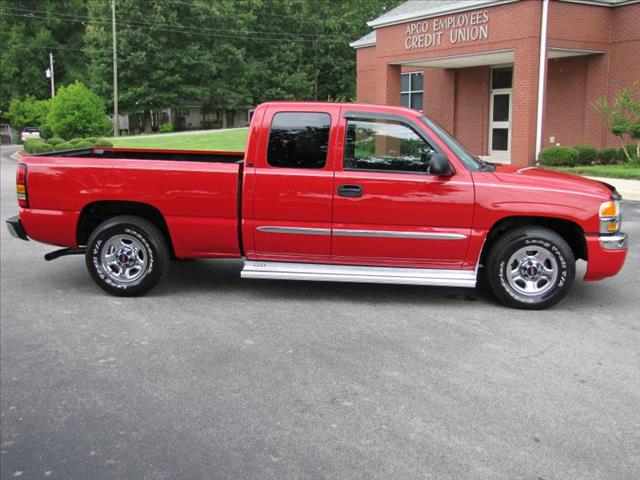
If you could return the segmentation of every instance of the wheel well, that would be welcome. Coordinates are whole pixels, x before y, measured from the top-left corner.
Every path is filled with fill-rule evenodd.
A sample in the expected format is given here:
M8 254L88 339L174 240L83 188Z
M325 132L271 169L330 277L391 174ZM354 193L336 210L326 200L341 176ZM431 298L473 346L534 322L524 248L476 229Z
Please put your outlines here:
M480 263L484 264L486 257L492 246L503 233L514 228L526 226L540 226L548 228L554 231L562 237L570 246L576 259L582 259L587 260L587 251L584 232L580 226L573 222L562 219L543 217L537 217L521 216L505 218L499 221L492 227L487 236L480 258Z
M86 245L91 234L99 224L110 218L122 215L132 215L147 219L159 228L164 234L173 256L173 247L170 234L164 218L161 212L153 206L143 203L123 201L102 201L89 204L84 207L81 213L78 224L77 233L77 241L78 245Z

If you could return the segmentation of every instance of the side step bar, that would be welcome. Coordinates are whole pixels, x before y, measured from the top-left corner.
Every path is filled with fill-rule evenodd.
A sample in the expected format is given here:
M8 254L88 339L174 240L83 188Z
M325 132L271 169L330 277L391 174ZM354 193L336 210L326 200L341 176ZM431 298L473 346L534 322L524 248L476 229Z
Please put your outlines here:
M268 262L252 261L244 262L244 267L241 273L241 278L292 280L326 281L341 282L400 284L436 286L465 287L472 288L476 286L476 271L470 270L420 269L410 268L355 266L302 263Z

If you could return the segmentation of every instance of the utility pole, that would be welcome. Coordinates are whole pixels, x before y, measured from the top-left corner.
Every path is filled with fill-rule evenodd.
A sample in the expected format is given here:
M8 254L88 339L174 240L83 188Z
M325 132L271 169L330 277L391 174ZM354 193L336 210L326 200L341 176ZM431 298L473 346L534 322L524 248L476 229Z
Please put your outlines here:
M113 54L113 133L114 137L119 136L119 124L118 101L117 55L116 25L116 0L112 0L112 32Z
M51 98L54 98L55 94L55 85L54 72L53 59L53 55L51 51L49 54L49 69L51 88Z

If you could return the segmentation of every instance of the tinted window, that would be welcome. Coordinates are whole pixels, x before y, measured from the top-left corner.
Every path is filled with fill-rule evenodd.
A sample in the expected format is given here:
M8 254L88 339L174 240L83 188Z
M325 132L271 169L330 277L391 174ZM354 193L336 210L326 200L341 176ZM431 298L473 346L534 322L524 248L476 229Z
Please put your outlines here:
M496 68L492 70L492 89L512 88L512 75L513 71L511 67L506 68Z
M348 120L345 145L344 164L344 169L384 170L388 171L415 172L428 173L431 157L436 151L429 145L410 127L398 122L386 120L371 120L359 119L357 120Z
M268 164L275 167L296 168L323 168L326 163L328 149L330 126L330 115L325 113L283 112L274 115L268 144L267 159Z

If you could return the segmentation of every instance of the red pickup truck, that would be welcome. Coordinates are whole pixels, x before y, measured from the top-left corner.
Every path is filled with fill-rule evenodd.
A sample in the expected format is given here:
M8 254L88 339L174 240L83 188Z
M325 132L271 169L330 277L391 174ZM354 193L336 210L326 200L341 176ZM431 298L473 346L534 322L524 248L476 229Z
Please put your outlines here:
M245 258L242 278L311 280L475 287L480 266L494 295L511 307L537 309L549 307L564 297L574 280L576 258L588 261L585 280L599 280L616 274L623 266L627 252L627 236L621 232L620 197L612 186L583 178L532 167L522 168L489 164L471 154L436 123L415 111L402 108L352 104L279 102L259 105L252 119L245 152L186 151L103 148L24 156L17 168L19 215L6 220L13 236L65 247L44 257L48 260L71 253L84 254L89 272L98 285L114 295L133 296L147 292L161 279L172 259L205 258Z

